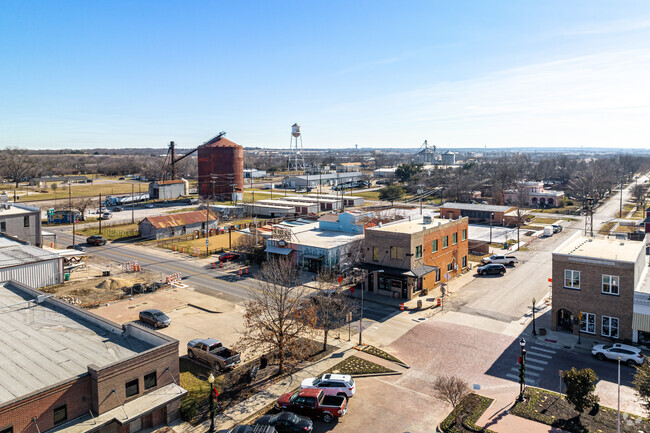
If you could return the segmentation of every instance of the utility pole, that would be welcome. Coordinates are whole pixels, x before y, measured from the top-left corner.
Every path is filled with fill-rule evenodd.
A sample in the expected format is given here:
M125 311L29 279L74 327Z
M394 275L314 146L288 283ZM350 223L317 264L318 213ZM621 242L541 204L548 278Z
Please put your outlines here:
M132 224L134 224L134 184L132 184L131 204L132 216Z
M73 211L71 201L71 182L72 181L68 180L69 190L69 202L70 214L72 218L72 222L73 228L72 232L73 238L72 244L74 249L76 238L75 239L76 225L76 216Z
M620 189L620 195L619 218L623 218L622 215L623 194L623 181L621 178Z
M206 222L205 229L206 249L206 257L210 256L209 255L209 228L210 202L209 197L206 201Z
M99 233L101 236L102 232L102 196L100 192L99 194Z

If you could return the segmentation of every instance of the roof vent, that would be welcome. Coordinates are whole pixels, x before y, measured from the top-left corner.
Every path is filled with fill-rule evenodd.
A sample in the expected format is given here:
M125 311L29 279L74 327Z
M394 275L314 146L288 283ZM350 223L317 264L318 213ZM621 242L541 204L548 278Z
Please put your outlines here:
M618 245L623 246L626 244L623 242L622 242Z
M378 225L379 228L383 227L382 226L382 222L379 222Z

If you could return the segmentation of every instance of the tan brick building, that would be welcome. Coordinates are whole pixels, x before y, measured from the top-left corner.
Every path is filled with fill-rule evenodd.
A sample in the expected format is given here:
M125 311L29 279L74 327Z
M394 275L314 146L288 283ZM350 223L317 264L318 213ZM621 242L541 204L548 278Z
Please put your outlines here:
M578 232L553 252L552 273L552 329L569 332L577 335L579 326L581 333L589 337L618 340L635 340L633 329L633 316L636 292L642 285L642 275L645 269L645 248L643 242L582 237ZM579 317L583 318L579 325Z
M136 324L119 325L36 290L14 282L0 283L0 408L0 433L39 433L53 430L59 433L99 432L104 433L133 433L143 429L165 425L179 416L180 398L187 392L178 385L179 379L178 341Z
M457 275L468 267L467 257L468 251L468 218L462 218L454 220L425 217L399 221L365 229L364 252L364 267L368 275L364 285L368 290L396 298L410 300L424 289L429 291L436 290L443 283Z

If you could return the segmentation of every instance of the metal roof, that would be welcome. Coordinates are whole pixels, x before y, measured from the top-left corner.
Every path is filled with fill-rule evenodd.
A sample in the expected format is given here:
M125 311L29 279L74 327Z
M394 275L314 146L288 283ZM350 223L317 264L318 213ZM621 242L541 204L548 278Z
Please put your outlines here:
M510 206L490 205L463 203L447 202L442 205L441 208L448 209L474 210L480 211L493 212L507 212L514 207Z
M183 180L167 180L165 181L151 182L160 185L179 184L183 184L186 182Z
M293 179L295 178L305 180L310 179L314 181L318 180L329 179L343 178L350 177L359 177L363 174L359 172L344 172L342 173L335 173L323 174L307 176L288 176L287 179Z
M49 260L59 259L58 255L34 246L26 245L16 245L14 246L7 246L0 249L0 268L4 268Z
M197 211L156 216L143 219L139 224L148 221L153 226L158 229L174 227L202 223L206 221L206 210L200 210L202 211ZM212 212L210 211L209 222L213 222L218 220L218 217Z

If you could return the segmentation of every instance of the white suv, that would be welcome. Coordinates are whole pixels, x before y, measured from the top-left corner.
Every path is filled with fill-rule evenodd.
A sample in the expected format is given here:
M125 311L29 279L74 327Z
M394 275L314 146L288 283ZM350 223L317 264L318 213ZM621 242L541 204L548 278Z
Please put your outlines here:
M355 383L353 379L350 375L334 374L326 374L319 378L309 378L302 381L300 389L313 388L322 389L325 395L335 395L348 397L352 397L355 393Z
M616 344L602 345L597 345L592 348L592 353L597 359L602 360L607 359L616 360L620 357L621 361L630 366L634 366L643 364L645 358L640 349L636 347L623 344L615 343Z

